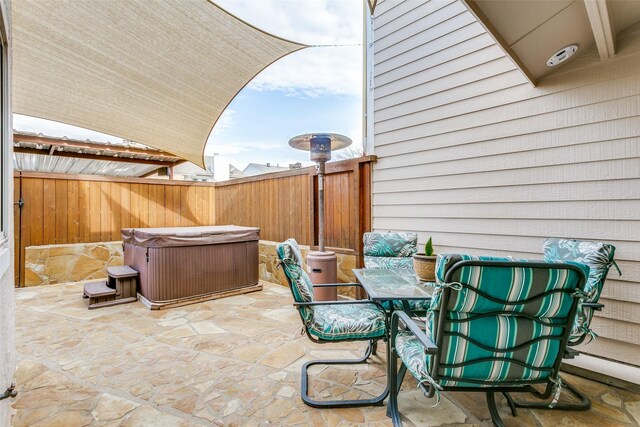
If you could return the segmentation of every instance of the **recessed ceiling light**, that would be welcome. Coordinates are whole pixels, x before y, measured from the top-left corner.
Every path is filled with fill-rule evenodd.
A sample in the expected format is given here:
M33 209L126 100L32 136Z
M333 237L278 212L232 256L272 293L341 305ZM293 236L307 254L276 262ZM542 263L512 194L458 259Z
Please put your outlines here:
M556 66L565 61L575 54L578 49L578 45L575 44L564 47L556 52L548 59L547 64L548 67L552 67Z

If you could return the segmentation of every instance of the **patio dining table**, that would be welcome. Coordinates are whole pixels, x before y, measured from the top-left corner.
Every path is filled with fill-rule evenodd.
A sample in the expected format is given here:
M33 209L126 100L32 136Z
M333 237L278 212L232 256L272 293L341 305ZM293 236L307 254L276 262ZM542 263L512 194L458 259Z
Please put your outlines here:
M405 311L410 315L409 300L430 300L434 289L434 283L421 281L416 275L414 271L406 269L352 269L355 275L357 280L362 286L370 299L377 302L389 302L389 317L393 310L393 301L400 301L403 305Z
M430 300L433 292L435 283L421 281L416 275L414 271L406 269L353 269L354 274L358 282L362 285L370 300L380 303L388 302L388 307L386 313L390 320L394 310L394 302L398 301L402 303L403 309L407 314L412 315L409 303L410 300ZM389 339L390 331L387 331L387 343L386 347L387 365L387 375L388 387L395 386L388 383L391 378L390 365L390 350ZM402 365L398 378L404 378L404 371L407 369Z

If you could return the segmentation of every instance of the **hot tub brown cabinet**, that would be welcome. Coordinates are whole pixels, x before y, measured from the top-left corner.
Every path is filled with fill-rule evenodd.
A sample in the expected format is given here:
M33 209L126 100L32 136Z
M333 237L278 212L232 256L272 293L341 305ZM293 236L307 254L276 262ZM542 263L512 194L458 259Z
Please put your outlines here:
M228 225L196 227L123 229L124 261L140 273L139 292L141 296L140 300L151 309L166 308L224 296L260 290L261 286L258 281L258 269L259 257L258 250L259 228Z

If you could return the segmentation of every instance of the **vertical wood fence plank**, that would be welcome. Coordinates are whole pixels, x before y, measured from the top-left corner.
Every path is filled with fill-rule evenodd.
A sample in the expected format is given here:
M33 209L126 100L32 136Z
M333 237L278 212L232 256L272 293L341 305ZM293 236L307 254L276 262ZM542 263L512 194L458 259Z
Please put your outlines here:
M26 242L25 246L38 245L44 244L44 217L46 214L44 202L44 183L42 179L33 179L23 178L23 199L25 204L23 210L23 224L29 226L23 226L22 233L22 239ZM53 213L49 211L49 216Z
M111 223L110 188L110 182L100 182L100 203L101 207L100 226L100 233L102 241L109 241L111 238Z
M140 184L136 183L131 183L131 199L130 201L131 205L130 220L129 227L135 228L140 226Z
M42 244L55 244L55 227L56 209L55 186L55 180L51 179L52 180L43 180L43 200L44 205L43 226L43 240Z
M91 218L95 213L94 208L90 202L90 181L79 181L78 190L78 215L80 242L91 242Z
M119 241L121 237L121 229L131 227L131 183L120 183L121 191L121 196L120 223L120 227L115 230L118 236Z
M17 287L24 285L24 262L20 262L24 257L24 248L21 237L21 218L24 208L21 210L18 204L21 197L21 191L22 179L19 177L14 177L13 182L13 186L14 192L13 197L14 231L13 229L14 243L14 285Z
M101 201L102 198L100 190L100 182L89 182L89 188L90 212L88 213L90 216L90 242L96 242L101 241L101 220L103 207Z
M68 181L67 186L67 192L68 214L66 219L67 223L67 243L78 243L80 239L79 212L79 199L78 195L79 189L79 181Z
M138 227L144 228L145 227L149 227L149 185L145 184L140 184L139 193L139 210L140 214Z
M55 180L55 201L56 205L55 216L56 217L55 224L55 244L63 244L68 243L67 238L68 201L67 197L68 195L68 182L65 180Z
M118 182L112 182L110 186L110 195L109 199L110 203L111 219L110 236L110 240L115 241L120 240L121 236L120 230L122 229L121 222L121 212L122 208L121 201L121 184Z

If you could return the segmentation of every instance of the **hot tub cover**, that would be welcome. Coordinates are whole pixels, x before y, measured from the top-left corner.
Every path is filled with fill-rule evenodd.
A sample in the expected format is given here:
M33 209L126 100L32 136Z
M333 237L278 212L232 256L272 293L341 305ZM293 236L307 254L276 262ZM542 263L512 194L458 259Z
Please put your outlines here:
M252 241L259 240L259 228L230 225L222 226L175 227L159 228L130 228L121 230L122 238L124 243L145 247L165 247L186 246L207 245L234 242Z

